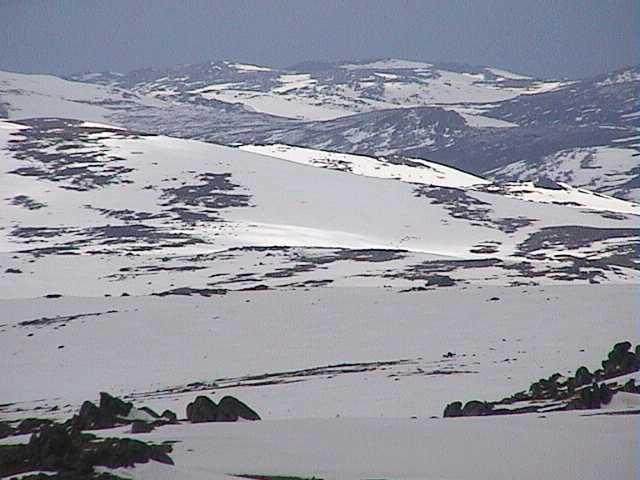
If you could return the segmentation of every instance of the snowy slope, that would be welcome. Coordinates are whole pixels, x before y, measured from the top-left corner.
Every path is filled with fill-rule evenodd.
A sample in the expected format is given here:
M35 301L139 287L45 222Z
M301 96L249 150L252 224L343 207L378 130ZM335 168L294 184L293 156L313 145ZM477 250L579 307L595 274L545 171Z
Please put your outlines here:
M114 112L118 110L130 108L158 107L163 104L150 98L142 97L119 89L84 83L65 80L51 75L39 75L4 72L0 71L0 101L6 111L5 118L55 117L76 118L108 123Z
M533 182L492 185L488 180L436 163L414 158L377 158L358 155L351 155L278 144L272 145L253 145L241 146L240 149L304 164L378 178L388 178L427 185L498 192L505 196L514 197L536 202L563 204L579 207L625 213L640 214L640 206L635 203L591 192L585 189L575 188L565 183L556 183L547 188Z
M247 244L242 235L260 237L261 225L307 228L303 236L315 232L335 232L335 240L328 239L312 246L399 247L425 252L462 254L469 246L461 242L455 249L447 237L448 225L425 230L415 221L427 214L454 223L464 230L477 231L469 239L504 235L499 219L511 216L532 217L541 226L559 224L555 210L564 212L571 221L591 225L613 223L589 212L513 200L497 193L454 191L455 199L447 198L447 191L417 190L415 186L401 182L392 183L323 170L307 169L290 162L264 161L264 157L226 147L86 125L74 121L39 120L25 123L29 128L7 122L2 130L7 154L3 171L12 179L5 193L6 223L25 228L31 222L40 227L58 227L60 236L65 236L64 226L71 208L75 211L71 228L95 226L100 220L122 223L137 221L161 230L168 245L184 243L187 238L222 248ZM413 241L402 242L402 219L392 215L380 222L374 222L373 212L384 211L375 204L402 207L402 215L412 226ZM458 186L476 182L476 178L439 165L437 185ZM611 209L629 213L635 207L629 202L617 201L616 207L592 205L596 209ZM20 236L4 231L5 245L21 243ZM375 170L376 161L365 157L349 157L361 160L360 165ZM328 210L339 205L349 208L338 217ZM396 166L387 163L382 171L390 178ZM443 251L437 247L439 235L449 247ZM29 242L50 237L37 231ZM206 229L197 229L192 225L199 220L208 224ZM421 172L425 168L408 165L403 171L408 176L411 168ZM398 222L398 228L389 228L387 221ZM453 208L464 210L449 217ZM320 153L296 149L308 155ZM230 226L243 223L239 231ZM133 204L137 210L125 212ZM76 235L70 231L66 233L71 239ZM37 202L47 206L38 209Z
M581 364L594 370L613 343L626 339L638 344L638 220L633 204L557 185L496 184L433 162L337 154L282 145L238 148L154 135L84 121L44 118L0 123L0 322L0 362L8 367L0 384L0 415L9 420L37 417L70 418L86 400L105 390L160 411L168 407L183 417L186 405L197 395L235 395L259 411L265 422L166 426L134 438L173 441L175 467L152 463L114 472L125 478L232 478L230 474L292 475L333 479L392 478L508 478L565 472L567 455L580 463L572 470L587 478L602 478L613 473L625 478L638 468L628 444L636 431L634 416L582 417L573 413L515 418L435 419L450 400L499 399L555 372L573 372ZM122 427L99 434L130 436ZM28 438L10 437L0 443L26 442Z
M51 293L52 281L61 271L83 278L81 283L58 284L54 288L64 294L126 293L160 293L184 287L201 289L290 288L312 285L394 285L400 288L477 281L496 283L586 281L634 281L637 261L633 253L637 240L637 205L562 185L545 188L531 184L493 184L447 167L423 161L350 156L284 146L251 148L269 156L234 148L132 132L69 120L39 119L19 123L3 122L0 134L3 168L1 251L5 252L0 283L7 296L36 296ZM472 260L468 263L448 263L452 260ZM425 267L420 262L436 262Z
M167 429L149 436L152 440L178 439L175 468L155 463L140 466L132 471L121 469L116 471L142 479L218 479L233 480L229 473L287 475L322 478L329 480L358 480L363 478L424 479L452 479L469 480L481 478L504 480L516 477L520 479L556 478L559 473L594 480L610 475L616 478L635 478L639 468L629 448L620 452L620 445L634 445L638 421L633 418L572 418L533 418L438 420L418 421L412 420L340 419L263 422L258 425L197 425ZM214 462L205 453L213 450L218 453Z
M406 182L410 182L447 187L462 188L478 184L490 183L483 179L449 167L420 159L390 159L344 154L278 144L272 145L249 145L238 147L242 150L270 156L298 163L348 172L369 177L397 179Z

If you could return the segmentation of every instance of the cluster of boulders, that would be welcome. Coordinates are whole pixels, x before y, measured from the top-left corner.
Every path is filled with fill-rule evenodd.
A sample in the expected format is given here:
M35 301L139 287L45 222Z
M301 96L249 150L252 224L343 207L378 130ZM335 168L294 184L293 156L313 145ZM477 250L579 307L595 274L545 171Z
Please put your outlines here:
M132 429L140 429L142 424L147 424L152 427L154 426L177 422L177 417L175 413L167 409L160 415L151 409L147 407L136 408L131 402L126 402L105 392L101 392L99 403L97 406L91 401L85 401L82 405L78 414L73 417L70 422L71 428L77 430L92 430L110 428L121 425L128 424L132 424Z
M114 468L155 460L163 463L174 464L169 456L171 449L169 444L156 445L137 440L122 438L99 438L85 431L131 425L131 433L146 433L161 425L179 423L177 415L168 409L159 415L148 407L137 408L131 402L127 402L102 391L98 405L90 401L85 401L76 415L62 424L50 419L27 418L14 426L9 422L0 422L0 438L12 435L31 434L29 444L0 445L0 477L39 470L58 471L67 480L104 478L95 472L94 466ZM236 398L229 396L223 397L218 404L206 396L199 396L188 405L186 411L187 420L193 423L210 422L233 422L239 420L260 420L260 416L251 408Z
M60 424L50 424L44 426L30 437L28 444L8 445L0 446L0 476L9 476L34 471L57 471L60 479L71 480L101 478L99 474L95 471L95 467L115 468L132 466L137 463L146 463L150 460L172 465L173 461L168 454L172 449L170 444L157 445L126 438L99 438L94 435L71 430Z
M636 386L634 378L622 384L616 383L615 378L640 370L640 344L633 350L630 342L626 341L615 344L606 359L601 362L603 367L592 372L585 366L579 367L573 376L567 377L557 373L532 383L528 391L522 391L499 401L489 402L473 400L463 405L461 401L453 402L445 406L444 417L480 416L536 412L542 409L546 411L589 409L597 409L608 404L617 392L640 393L640 386ZM528 402L522 406L518 406L518 402Z
M218 404L206 396L198 396L194 401L188 404L186 409L187 419L193 423L214 422L234 422L240 419L255 421L261 419L257 413L245 404L234 397L230 396L223 397Z

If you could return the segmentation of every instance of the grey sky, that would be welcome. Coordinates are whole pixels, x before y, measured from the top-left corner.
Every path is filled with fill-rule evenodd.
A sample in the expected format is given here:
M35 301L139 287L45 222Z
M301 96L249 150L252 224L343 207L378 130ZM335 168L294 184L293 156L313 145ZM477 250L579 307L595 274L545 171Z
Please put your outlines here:
M639 4L638 0L471 0L467 1L395 0L291 0L179 0L0 0L0 69L29 72L67 73L110 70L123 71L146 67L229 59L284 67L305 60L331 60L382 57L395 57L492 65L534 75L582 77L638 63Z

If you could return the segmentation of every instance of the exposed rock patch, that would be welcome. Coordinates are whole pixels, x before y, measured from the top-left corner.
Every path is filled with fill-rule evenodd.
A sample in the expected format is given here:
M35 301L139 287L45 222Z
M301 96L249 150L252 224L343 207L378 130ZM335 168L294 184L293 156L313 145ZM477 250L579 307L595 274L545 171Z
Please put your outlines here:
M632 351L630 342L625 341L615 344L605 360L601 362L602 367L592 372L585 366L579 367L573 376L565 377L558 373L532 383L528 390L519 392L499 401L485 402L474 400L468 402L464 405L458 401L450 403L445 407L443 417L498 415L566 410L598 409L609 403L617 392L640 393L640 386L635 386L635 380L631 379L623 384L618 384L614 379L640 370L640 344Z

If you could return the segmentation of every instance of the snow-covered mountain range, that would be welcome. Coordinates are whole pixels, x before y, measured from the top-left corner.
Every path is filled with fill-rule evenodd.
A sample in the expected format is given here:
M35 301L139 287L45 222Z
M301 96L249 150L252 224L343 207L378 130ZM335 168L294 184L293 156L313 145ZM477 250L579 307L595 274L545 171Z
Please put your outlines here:
M230 62L220 62L133 71L127 74L89 73L68 77L74 83L47 76L0 75L0 102L9 118L53 116L103 122L143 131L228 144L280 143L366 155L400 155L434 160L472 173L508 181L549 179L628 199L638 200L638 67L634 67L582 80L553 80L535 79L494 68L385 59L369 61L328 63L310 62L283 69Z

